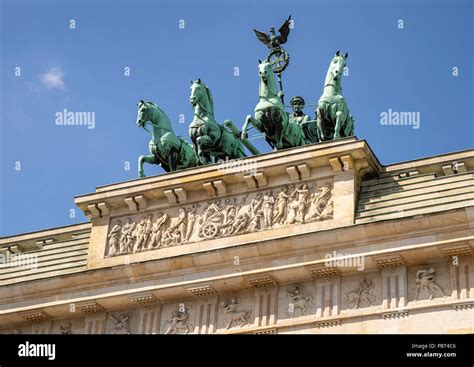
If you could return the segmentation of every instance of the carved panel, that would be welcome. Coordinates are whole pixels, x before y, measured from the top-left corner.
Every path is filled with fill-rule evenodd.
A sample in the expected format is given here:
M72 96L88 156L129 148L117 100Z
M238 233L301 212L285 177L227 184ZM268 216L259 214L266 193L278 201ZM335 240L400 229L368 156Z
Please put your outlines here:
M107 237L106 256L114 256L181 245L182 244L272 229L295 224L299 224L333 219L333 192L331 184L327 182L318 185L315 181L301 184L284 186L270 190L221 199L210 200L204 203L172 208L158 212L150 212L111 219Z

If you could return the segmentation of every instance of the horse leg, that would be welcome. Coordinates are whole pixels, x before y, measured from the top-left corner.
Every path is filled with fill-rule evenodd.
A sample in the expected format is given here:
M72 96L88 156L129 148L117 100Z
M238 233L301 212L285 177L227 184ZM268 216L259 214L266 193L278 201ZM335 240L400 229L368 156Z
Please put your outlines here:
M168 157L168 162L170 170L170 172L176 171L177 162L177 158L174 153L170 153Z
M149 155L147 156L140 156L138 160L138 167L139 165L138 173L139 177L146 177L144 174L143 167L143 163L154 164L156 164L157 163L155 155Z
M323 124L322 118L322 114L321 107L318 107L316 114L316 123L318 139L321 142L325 140L325 137L322 122Z
M213 143L211 138L207 135L203 136L199 136L196 140L197 145L198 153L197 152L198 160L201 165L206 165L210 163L209 155L207 151L208 149L209 148L213 146Z
M244 124L242 128L241 139L246 139L248 138L248 134L247 132L249 128L249 124L252 124L252 119L253 119L251 115L247 115L246 119L245 120Z
M340 134L341 126L343 122L344 116L345 116L343 112L341 111L337 111L336 114L336 122L334 130L334 135L333 139L337 139L341 137Z

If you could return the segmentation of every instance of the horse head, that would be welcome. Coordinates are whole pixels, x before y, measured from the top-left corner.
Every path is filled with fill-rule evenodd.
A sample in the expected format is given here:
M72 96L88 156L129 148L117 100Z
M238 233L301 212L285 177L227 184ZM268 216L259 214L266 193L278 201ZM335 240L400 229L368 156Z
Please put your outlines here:
M214 114L213 98L209 88L199 79L195 81L191 81L191 87L190 85L191 93L189 100L193 107L199 106L210 115Z
M259 67L258 65L259 73L259 77L261 78L262 82L267 83L270 78L274 76L273 70L269 62L265 60L263 61L259 60Z
M339 81L343 73L344 69L348 55L348 52L344 55L341 54L339 50L338 50L335 55L330 64L328 74L330 74L332 79L335 81Z
M136 123L138 127L144 127L146 123L150 120L150 102L146 102L142 100L139 100L141 101L137 104L138 108L138 114Z
M277 94L275 79L275 75L271 65L267 59L263 61L259 60L258 71L259 69L260 85L260 93L259 93L261 97L267 97L269 93L273 95Z

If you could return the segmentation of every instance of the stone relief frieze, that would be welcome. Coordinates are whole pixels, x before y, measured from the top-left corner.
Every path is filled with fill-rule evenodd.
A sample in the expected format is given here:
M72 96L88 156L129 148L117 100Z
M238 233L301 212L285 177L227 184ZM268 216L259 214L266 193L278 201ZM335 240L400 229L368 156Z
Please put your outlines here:
M225 329L229 329L232 327L242 327L250 324L251 310L242 308L242 300L239 298L230 298L222 302L221 305L223 307L223 311L226 318L224 321Z
M66 322L68 323L62 324L60 326L60 334L65 335L71 335L72 333L72 323L70 322Z
M181 303L176 311L172 311L170 320L166 320L166 329L163 334L188 334L192 329L192 325L188 321L190 315L188 311L190 307Z
M418 300L421 292L425 290L429 293L429 300L432 300L436 293L437 292L441 293L444 298L446 295L442 289L435 281L435 275L436 271L432 268L429 269L419 270L416 275L415 284L416 282L416 296L415 300Z
M346 297L346 301L348 309L359 309L360 307L364 307L375 306L376 302L376 297L374 293L374 284L372 280L364 278L362 278L357 288L351 291L347 292Z
M116 315L110 315L110 319L111 319L113 323L113 327L111 331L111 334L131 334L130 329L130 325L129 316L126 314L122 314L118 316Z
M113 256L169 247L180 245L186 243L218 238L277 228L294 224L299 224L333 219L333 191L330 183L319 186L315 183L304 183L302 184L284 186L274 190L243 195L230 198L210 200L206 203L202 203L155 213L136 214L123 218L115 218L111 220L107 237L106 256Z
M313 306L312 302L314 297L305 295L302 288L299 284L294 286L286 291L289 302L288 305L288 314L290 318L307 315Z

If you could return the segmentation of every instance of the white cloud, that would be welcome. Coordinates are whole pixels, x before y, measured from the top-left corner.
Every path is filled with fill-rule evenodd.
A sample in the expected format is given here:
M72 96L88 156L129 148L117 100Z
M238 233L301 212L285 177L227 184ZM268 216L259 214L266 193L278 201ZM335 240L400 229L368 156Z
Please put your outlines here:
M43 84L50 89L64 89L64 83L63 79L64 75L60 67L53 67L41 75L40 74L40 79Z

